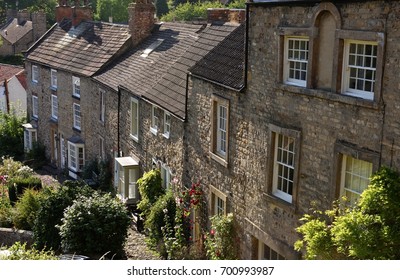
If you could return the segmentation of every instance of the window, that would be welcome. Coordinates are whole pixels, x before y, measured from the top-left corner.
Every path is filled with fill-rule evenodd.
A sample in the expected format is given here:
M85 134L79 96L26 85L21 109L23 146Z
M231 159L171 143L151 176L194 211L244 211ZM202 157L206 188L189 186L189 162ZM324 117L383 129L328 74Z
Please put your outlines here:
M265 244L263 242L259 241L258 254L258 259L261 260L285 260L285 257L284 257L274 250Z
M271 173L269 184L270 184L269 192L273 196L292 204L297 194L296 188L298 172L300 143L300 131L279 127L271 124L269 126L271 132L270 137L271 141L269 149L272 153L270 157L269 165Z
M211 186L211 204L210 202L211 208L211 214L214 215L226 215L227 211L226 210L226 202L227 196L224 194L219 190L214 187Z
M57 120L58 118L58 97L56 95L52 95L51 98L52 105L51 108L51 115L52 119Z
M139 127L139 104L137 99L133 98L131 98L131 122L130 135L133 140L138 141Z
M80 98L80 78L74 76L72 77L73 89L73 96Z
M212 129L211 154L212 158L221 163L222 165L227 166L228 156L228 141L229 119L229 101L215 96L213 97L212 112Z
M63 135L61 135L60 139L60 143L61 159L61 168L65 168L66 158L66 153L65 140Z
M378 48L376 42L361 41L345 40L345 47L344 52L345 56L345 60L343 72L344 73L343 82L343 91L345 94L366 99L373 100L374 98L374 93L377 65L377 54Z
M158 128L158 118L156 114L156 108L153 104L152 109L152 115L151 124L151 128L150 128L152 133L155 134L157 134Z
M38 97L34 95L32 97L32 116L37 119L38 117Z
M341 197L346 197L346 202L350 205L355 205L359 198L362 192L367 188L370 181L369 179L372 174L373 170L373 163L369 162L351 157L352 156L343 155L342 164L341 178L340 187L341 185L340 193Z
M171 172L169 168L165 164L161 164L161 169L160 167L162 182L162 187L166 189L170 186L171 178Z
M30 152L28 151L32 150L33 146L34 143L37 142L37 129L32 127L32 125L28 123L23 125L24 129L24 148L26 152Z
M169 138L170 134L171 120L171 115L165 111L164 112L164 131L163 135L165 138Z
M102 90L99 91L100 95L100 110L99 119L103 124L105 120L105 92Z
M85 162L84 145L82 144L73 143L68 141L68 165L69 169L75 172L79 172L82 171Z
M53 89L57 89L57 70L52 69L50 70L51 74L51 86Z
M81 130L81 117L80 104L74 103L73 106L73 127L76 129Z
M285 37L285 42L284 75L284 82L290 84L306 87L308 65L309 49L309 39L306 37L293 37Z
M100 136L99 139L99 156L101 160L105 160L105 147L104 138Z
M293 138L279 134L275 134L275 148L274 155L273 190L273 194L278 197L288 202L292 202L293 189L294 183L294 159L295 153L294 149L295 145L295 140Z
M37 65L32 65L32 82L37 83L39 79L39 69Z

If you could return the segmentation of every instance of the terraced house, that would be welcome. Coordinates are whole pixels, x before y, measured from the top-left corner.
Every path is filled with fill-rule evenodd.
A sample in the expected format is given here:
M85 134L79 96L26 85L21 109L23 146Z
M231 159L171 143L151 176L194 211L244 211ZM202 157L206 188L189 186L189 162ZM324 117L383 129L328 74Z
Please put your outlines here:
M208 215L234 213L239 226L241 255L242 259L299 259L301 255L292 246L299 237L295 230L300 224L299 219L313 206L322 209L329 209L334 201L345 194L353 204L369 183L369 176L382 165L398 168L400 164L399 143L400 125L397 110L400 103L398 91L399 27L400 6L398 1L373 1L254 0L246 4L245 26L239 24L245 17L240 11L209 10L212 21L206 25L175 23L154 23L154 6L146 0L139 0L129 6L131 18L129 25L92 22L87 7L58 6L59 22L27 54L27 70L30 83L28 103L32 120L27 131L49 146L48 155L59 168L67 168L71 177L77 178L84 165L94 158L111 159L114 172L114 183L121 197L129 202L137 201L136 179L144 172L154 167L161 168L165 186L174 177L184 186L199 181L206 193ZM224 23L228 19L236 24Z

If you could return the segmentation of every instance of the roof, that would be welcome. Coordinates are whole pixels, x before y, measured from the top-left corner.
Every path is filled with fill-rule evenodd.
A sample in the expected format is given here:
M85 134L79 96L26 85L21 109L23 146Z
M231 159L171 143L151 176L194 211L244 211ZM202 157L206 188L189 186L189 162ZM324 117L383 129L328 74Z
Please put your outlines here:
M244 85L244 66L245 60L244 51L245 27L243 23L231 33L220 43L190 69L190 72L196 76L200 77L223 86L237 90L241 90Z
M28 50L26 60L36 63L48 66L55 69L62 70L85 76L91 76L98 71L117 53L130 38L128 25L117 24L101 22L86 21L82 22L76 27L72 26L71 20L66 19L56 24L45 34L43 38Z
M14 44L17 42L32 30L32 21L25 21L20 25L18 24L18 20L19 19L15 18L11 20L1 29L0 33L3 38L12 44Z
M120 86L138 96L143 98L156 105L165 109L181 119L185 119L186 109L186 82L188 70L191 67L233 31L237 27L226 25L210 25L204 28L204 26L184 23L163 23L158 31L154 33L140 45L125 56L118 60L108 69L95 77L96 80L109 86L115 90ZM163 43L146 57L141 56L146 49L159 39L164 39Z
M0 81L1 85L4 81L4 80L8 80L12 78L14 76L18 74L23 71L24 71L24 69L23 67L5 64L0 64Z

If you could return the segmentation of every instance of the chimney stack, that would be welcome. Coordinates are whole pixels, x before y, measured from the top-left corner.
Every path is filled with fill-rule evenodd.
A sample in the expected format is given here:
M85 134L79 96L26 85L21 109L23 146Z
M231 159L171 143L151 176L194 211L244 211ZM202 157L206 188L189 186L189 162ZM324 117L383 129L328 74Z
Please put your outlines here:
M93 20L93 12L89 4L89 0L58 0L58 5L56 8L56 20L58 24L64 19L71 19L74 27L80 24L80 22L87 20ZM70 2L73 6L69 5Z
M136 2L129 4L128 8L129 18L129 28L133 43L134 46L138 45L141 41L150 35L153 29L155 21L155 7L151 0L136 0Z
M243 9L238 9L216 8L208 8L207 11L207 22L210 23L233 23L240 24L244 22L245 20L245 10Z

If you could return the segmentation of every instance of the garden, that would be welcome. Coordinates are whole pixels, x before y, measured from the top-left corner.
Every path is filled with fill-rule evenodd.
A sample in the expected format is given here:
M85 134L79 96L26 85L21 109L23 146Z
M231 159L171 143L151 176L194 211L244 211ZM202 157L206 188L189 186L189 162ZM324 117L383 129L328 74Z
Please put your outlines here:
M44 180L28 166L11 158L2 157L0 161L0 227L33 232L33 244L28 244L18 242L7 248L3 246L10 254L0 258L13 259L58 259L62 255L82 255L94 259L126 259L126 245L128 237L132 238L132 212L107 188L92 188L83 181L64 181L62 184L55 180ZM155 169L146 173L138 181L141 200L136 209L140 214L140 218L143 222L142 236L147 250L157 259L237 259L239 255L235 223L233 215L207 217L207 203L200 183L193 184L188 188L178 186L174 180L168 189L162 188L160 171ZM140 240L129 240L131 245ZM136 231L134 238L139 237Z

